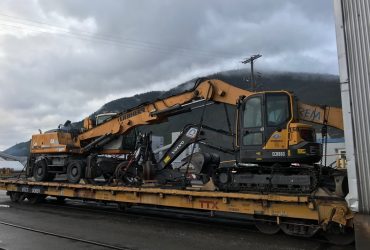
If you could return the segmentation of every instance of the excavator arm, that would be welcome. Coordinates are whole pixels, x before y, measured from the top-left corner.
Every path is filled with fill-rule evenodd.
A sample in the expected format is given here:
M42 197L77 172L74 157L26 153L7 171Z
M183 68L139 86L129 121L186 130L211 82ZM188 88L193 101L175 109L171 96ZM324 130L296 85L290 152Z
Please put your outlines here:
M95 138L102 138L109 135L117 135L125 133L136 126L149 124L158 123L173 115L185 112L190 111L189 105L193 104L198 101L212 101L218 103L223 103L235 105L240 97L247 97L257 93L238 88L220 80L204 80L197 84L192 90L149 103L141 105L118 115L112 119L100 125L90 129L78 136L79 142ZM339 108L326 106L310 105L298 101L298 119L304 121L310 122L318 124L323 124L343 130L342 110Z
M234 86L220 80L213 79L202 81L196 84L192 90L185 92L149 103L143 104L117 115L108 121L97 126L89 129L78 135L78 142L90 142L81 149L86 152L97 143L103 144L114 136L127 133L130 130L137 126L150 124L159 123L165 120L169 117L181 113L192 111L191 106L199 102L210 101L216 103L223 103L232 105L236 105L238 101L242 97L247 97L256 94L260 92L251 92ZM298 101L297 110L297 116L298 120L326 125L343 130L343 125L342 112L340 108L326 106L310 105Z
M116 135L125 133L136 126L157 123L161 122L170 116L189 111L189 106L195 103L203 101L210 101L218 103L223 103L235 105L240 96L249 96L253 94L252 92L235 87L220 80L205 80L196 85L191 91L186 92L150 103L139 106L118 115L112 119L100 125L90 129L78 136L80 142L94 138L98 138L109 135Z

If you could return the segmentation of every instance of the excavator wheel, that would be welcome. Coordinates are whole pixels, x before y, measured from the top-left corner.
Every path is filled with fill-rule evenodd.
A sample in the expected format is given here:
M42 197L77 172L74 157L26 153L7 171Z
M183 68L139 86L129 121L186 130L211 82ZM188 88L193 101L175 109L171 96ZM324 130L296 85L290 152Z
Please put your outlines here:
M39 160L41 161L37 161L33 169L33 176L35 180L36 181L41 181L39 182L46 181L47 181L49 177L48 169L47 168L47 164L45 160Z
M81 178L85 177L84 176L84 171L85 171L83 162L78 160L74 160L70 162L67 167L67 176L68 182L73 183L75 184L80 182Z

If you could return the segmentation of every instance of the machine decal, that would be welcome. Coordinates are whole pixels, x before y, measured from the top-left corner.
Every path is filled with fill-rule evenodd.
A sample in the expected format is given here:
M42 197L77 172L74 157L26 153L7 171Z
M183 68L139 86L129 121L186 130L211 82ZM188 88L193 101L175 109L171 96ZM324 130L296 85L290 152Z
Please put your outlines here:
M166 163L170 161L171 159L171 157L167 155L163 161Z
M306 154L306 149L297 149L297 153L300 154Z
M280 139L281 137L282 136L278 133L276 133L272 135L272 138L275 139Z
M196 137L198 130L197 128L191 128L186 134L187 137L192 139Z
M278 151L276 152L272 152L272 156L275 157L285 157L286 155L286 153L282 151Z
M210 209L219 209L217 205L218 205L218 202L217 201L207 200L199 200L201 208Z
M300 102L298 109L300 119L308 121L310 121L322 123L323 121L323 115L324 115L317 107L301 103Z
M144 107L140 107L140 108L134 110L130 112L124 114L120 116L118 120L121 122L122 121L128 119L132 117L140 114L145 112L145 108Z
M180 149L183 144L184 146L185 141L181 141L172 152L171 150L171 152L173 155Z
M39 187L35 186L37 187L23 186L18 186L17 190L20 192L28 193L39 194L43 194L44 192L44 187Z

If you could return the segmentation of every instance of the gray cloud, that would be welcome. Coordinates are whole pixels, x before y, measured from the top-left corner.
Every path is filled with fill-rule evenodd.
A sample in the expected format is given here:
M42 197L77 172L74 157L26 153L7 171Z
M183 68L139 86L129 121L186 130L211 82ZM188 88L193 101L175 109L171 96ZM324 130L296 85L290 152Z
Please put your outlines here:
M19 1L9 0L0 2L0 150L27 139L40 128L44 130L53 128L67 119L79 120L91 113L109 100L149 90L167 89L191 78L218 71L244 67L239 62L242 58L255 53L263 54L257 65L260 69L330 73L337 74L335 35L331 1L311 0L296 1L290 0L236 1L194 1L74 1Z

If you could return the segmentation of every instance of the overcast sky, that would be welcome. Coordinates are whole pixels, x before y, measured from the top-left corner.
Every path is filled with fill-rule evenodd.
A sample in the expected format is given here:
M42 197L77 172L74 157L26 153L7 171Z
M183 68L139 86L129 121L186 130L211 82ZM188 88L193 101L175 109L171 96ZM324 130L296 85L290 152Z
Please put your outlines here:
M54 128L68 119L77 121L92 113L109 100L151 90L166 90L192 78L224 70L245 68L239 61L248 56L258 53L264 55L255 65L262 70L300 71L338 74L332 0L326 0L208 0L182 0L124 1L32 0L28 1L2 0L0 4L0 151L17 143L28 140L33 133L37 133L39 128L43 130Z

